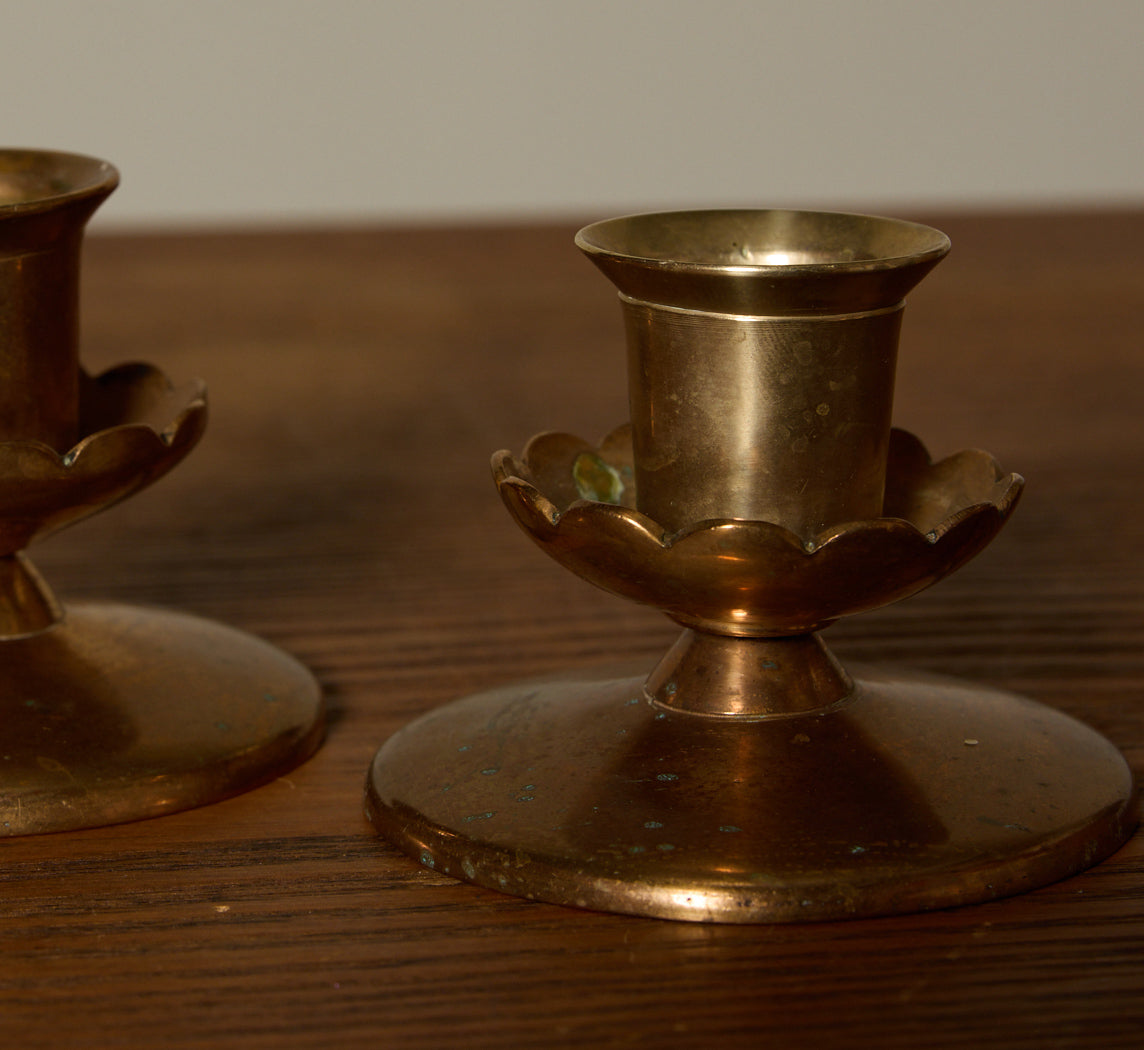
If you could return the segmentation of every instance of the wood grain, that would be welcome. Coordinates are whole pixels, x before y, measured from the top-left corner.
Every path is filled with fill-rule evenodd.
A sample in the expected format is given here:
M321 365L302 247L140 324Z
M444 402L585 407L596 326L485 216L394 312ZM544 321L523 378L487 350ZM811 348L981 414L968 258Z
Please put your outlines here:
M711 927L579 912L515 900L427 873L372 835L361 815L361 786L373 750L405 722L451 698L523 676L629 658L652 663L676 633L659 615L598 593L548 562L508 520L488 479L488 454L549 428L595 437L626 417L621 321L610 288L571 246L572 224L91 238L85 262L84 358L91 371L142 358L177 377L204 376L212 394L212 421L201 449L153 490L43 545L34 558L65 600L130 600L192 611L262 635L305 661L321 679L333 714L326 747L291 776L218 806L128 826L0 842L0 1033L9 1047L597 1047L1138 1048L1144 1023L1144 851L1139 837L1096 870L1021 897L962 910L872 921L801 926ZM1144 770L1143 351L1140 330L1144 212L912 216L947 230L955 252L912 296L903 333L896 422L916 431L938 455L978 444L1030 479L1024 505L993 547L960 573L912 601L835 626L829 638L840 656L969 676L1058 706L1103 731Z

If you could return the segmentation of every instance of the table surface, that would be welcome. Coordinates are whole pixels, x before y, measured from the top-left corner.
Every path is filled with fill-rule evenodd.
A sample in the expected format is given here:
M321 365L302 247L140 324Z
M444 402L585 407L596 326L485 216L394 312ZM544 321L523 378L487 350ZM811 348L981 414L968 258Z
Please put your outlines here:
M259 634L303 660L321 681L331 714L327 743L305 766L251 793L199 810L122 826L0 842L0 1033L10 1046L266 1047L501 1046L1138 1047L1144 1016L1144 845L1140 836L1095 870L1014 899L924 915L813 925L711 926L591 913L510 898L424 870L372 833L361 812L362 781L374 750L405 723L455 697L527 676L632 659L651 666L677 632L663 617L595 590L550 562L508 519L489 479L488 455L550 428L596 437L627 417L623 333L612 289L572 246L573 224L89 237L84 268L83 358L90 371L146 359L176 378L207 379L213 418L200 448L156 487L36 548L34 560L64 600L109 599L187 610ZM1144 505L1144 348L1141 344L1144 212L913 215L950 233L955 250L911 297L902 336L895 422L921 435L936 456L979 445L1029 479L1023 505L992 547L959 573L911 601L835 625L827 636L840 657L949 673L1017 691L1078 716L1118 744L1138 775L1144 765L1144 575L1140 554Z

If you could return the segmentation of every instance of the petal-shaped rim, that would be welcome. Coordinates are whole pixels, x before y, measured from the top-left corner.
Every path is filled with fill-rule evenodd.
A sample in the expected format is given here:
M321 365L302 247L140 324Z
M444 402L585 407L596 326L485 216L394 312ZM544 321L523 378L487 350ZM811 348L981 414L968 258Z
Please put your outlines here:
M116 368L81 383L81 417L85 426L95 428L64 454L36 440L0 441L0 554L13 553L34 540L108 507L163 476L195 446L205 427L207 411L205 385L197 380L176 388L160 371L148 365L132 364Z
M841 616L874 608L911 595L954 571L984 548L1010 516L1024 484L1019 474L1003 474L989 454L970 449L933 464L920 441L906 431L894 431L886 496L897 515L829 527L807 545L788 530L771 522L717 519L698 522L672 535L635 508L578 497L565 502L570 485L558 484L561 505L539 487L552 479L554 462L565 466L583 455L599 457L620 475L625 468L623 428L610 434L599 449L568 435L540 435L528 444L525 463L502 451L493 456L494 477L505 503L523 528L558 561L605 590L658 607L682 623L734 634L767 635L814 630Z

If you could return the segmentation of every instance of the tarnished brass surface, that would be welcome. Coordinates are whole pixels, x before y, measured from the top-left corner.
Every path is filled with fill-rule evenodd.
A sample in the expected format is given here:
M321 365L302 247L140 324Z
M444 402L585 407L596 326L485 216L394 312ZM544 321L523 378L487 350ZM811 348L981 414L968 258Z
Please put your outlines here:
M367 782L367 812L376 827L429 867L507 892L570 905L683 919L730 922L820 920L947 907L1019 892L1071 874L1107 856L1128 837L1137 819L1132 775L1116 749L1081 723L1016 696L951 681L840 666L816 633L836 619L910 596L958 568L986 546L1012 513L1024 484L981 451L965 451L934 464L917 438L889 426L901 299L945 254L950 243L936 230L894 220L808 212L688 212L617 219L582 229L576 242L620 289L627 327L631 420L594 447L566 434L540 434L519 461L506 451L493 457L495 483L514 518L541 547L569 569L612 593L657 607L685 628L678 641L648 676L522 684L461 700L410 725L379 750Z
M844 615L870 610L909 596L949 574L984 549L1014 510L1024 483L1019 475L1002 472L989 454L969 449L933 465L920 441L905 431L893 430L889 444L885 512L880 517L827 526L805 541L773 522L708 518L673 533L641 511L628 428L624 425L605 438L598 449L567 434L543 434L531 440L521 462L504 450L493 457L494 481L514 518L547 553L576 573L612 593L659 608L681 624L738 636L766 637L818 630Z
M560 904L694 921L779 922L853 918L968 904L1020 892L1065 877L1110 855L1126 839L1135 822L1131 773L1114 748L1092 730L1058 712L1009 694L937 678L907 677L856 667L857 690L850 700L820 714L753 720L703 717L662 708L647 699L639 676L604 680L523 683L447 705L401 731L379 750L370 772L366 811L376 829L430 868L494 889Z
M0 716L3 720L4 753L0 768L0 836L54 832L148 818L221 800L258 786L288 772L316 750L323 736L319 691L310 673L285 653L245 633L195 617L172 612L119 605L77 604L68 607L61 623L32 636L0 640Z
M176 388L157 370L145 364L124 365L90 379L77 359L79 261L84 224L119 180L116 171L103 161L71 154L0 149L0 725L0 834L33 834L133 820L215 801L272 779L310 755L322 739L323 713L318 687L308 672L288 656L241 632L171 613L114 606L62 606L22 553L31 542L115 504L164 475L195 446L207 422L205 387L197 380Z
M620 290L627 331L630 406L639 509L671 532L715 518L739 518L779 524L805 540L838 523L877 517L881 512L899 327L904 297L950 249L946 235L925 226L875 217L792 211L700 211L633 216L594 224L579 232L576 243Z
M34 541L100 511L150 484L175 466L194 447L206 427L207 411L205 386L197 379L177 389L157 370L144 364L117 367L93 379L80 375L80 415L85 436L63 455L35 439L0 441L0 557L23 549Z

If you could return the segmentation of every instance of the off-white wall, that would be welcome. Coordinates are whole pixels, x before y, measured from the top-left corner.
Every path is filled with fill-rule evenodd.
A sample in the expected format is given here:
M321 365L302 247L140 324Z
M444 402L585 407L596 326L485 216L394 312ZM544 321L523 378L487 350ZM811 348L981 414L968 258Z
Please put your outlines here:
M1144 0L429 0L7 0L0 25L1 140L99 154L120 166L125 183L100 216L107 225L393 220L562 213L583 215L676 205L956 206L1144 201Z

